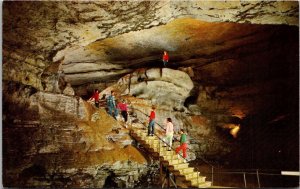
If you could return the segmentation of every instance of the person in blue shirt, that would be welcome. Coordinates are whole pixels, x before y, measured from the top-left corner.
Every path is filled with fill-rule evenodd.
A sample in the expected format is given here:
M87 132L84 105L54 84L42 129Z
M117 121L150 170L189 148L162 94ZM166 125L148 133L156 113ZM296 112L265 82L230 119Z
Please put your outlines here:
M110 94L107 98L107 103L109 114L115 118L116 119L117 119L118 111L116 105L115 98L114 94L115 96L115 92L113 91L111 91L111 96Z

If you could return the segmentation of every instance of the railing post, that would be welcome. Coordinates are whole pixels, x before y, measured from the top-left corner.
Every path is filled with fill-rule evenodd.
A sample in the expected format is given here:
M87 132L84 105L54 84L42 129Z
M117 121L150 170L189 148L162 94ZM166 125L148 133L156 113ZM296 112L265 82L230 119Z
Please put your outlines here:
M163 186L163 177L162 166L162 162L160 160L160 181L162 185ZM162 188L163 188L163 187L162 187Z
M246 179L246 173L244 171L243 175L244 179L244 184L245 188L247 188Z
M214 172L214 170L212 165L212 182L211 180L213 186L214 174L213 170Z
M199 173L198 168L196 168L197 176L197 187L199 187Z
M258 188L262 187L260 185L259 175L258 170L257 168L256 173L257 176Z
M160 141L159 139L158 146L159 144L158 148L158 152L159 156L158 154L160 160Z

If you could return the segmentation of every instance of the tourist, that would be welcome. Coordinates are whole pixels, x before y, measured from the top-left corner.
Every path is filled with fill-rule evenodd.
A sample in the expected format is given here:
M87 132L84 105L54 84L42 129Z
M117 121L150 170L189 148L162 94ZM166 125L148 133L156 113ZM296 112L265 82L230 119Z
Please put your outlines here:
M127 122L128 118L128 108L126 103L124 99L123 98L122 102L118 103L117 107L119 108L117 109L120 109L122 117L124 118L125 124Z
M99 93L98 89L95 89L93 95L89 100L90 100L94 99L95 101L95 105L98 109L99 107Z
M180 157L178 153L179 153L180 150L182 150L183 154L183 158L186 159L187 155L186 150L187 152L187 135L183 129L181 129L180 132L181 135L180 140L180 146L176 148L176 155L177 153L179 158Z
M163 60L164 66L165 68L169 60L169 56L167 52L165 50L163 56L163 57L162 61Z
M166 136L165 136L164 140L169 146L168 151L170 151L172 146L173 137L174 131L174 127L172 121L172 119L171 118L167 118L165 125L166 132Z
M108 97L107 99L107 103L109 114L115 118L117 121L118 111L116 107L115 96L114 97L115 93L114 91L111 91L111 93Z
M152 110L149 117L148 133L148 136L153 136L154 134L155 117L155 106L152 106Z

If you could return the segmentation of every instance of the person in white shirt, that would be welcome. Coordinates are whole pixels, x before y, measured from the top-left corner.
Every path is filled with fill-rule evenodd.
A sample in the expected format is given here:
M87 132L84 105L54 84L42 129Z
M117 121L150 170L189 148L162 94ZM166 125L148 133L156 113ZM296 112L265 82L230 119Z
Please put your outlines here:
M166 135L164 139L164 140L169 146L169 150L168 148L169 152L171 150L173 138L174 128L172 121L172 119L171 118L167 118L167 120L165 124L166 134Z

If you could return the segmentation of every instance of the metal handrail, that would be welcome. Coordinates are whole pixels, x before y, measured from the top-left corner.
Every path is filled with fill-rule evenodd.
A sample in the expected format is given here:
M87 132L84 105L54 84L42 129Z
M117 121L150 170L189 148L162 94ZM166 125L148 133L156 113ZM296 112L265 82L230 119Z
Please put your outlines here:
M202 170L202 173L209 174L211 173L212 175L212 185L213 183L213 175L216 174L243 174L244 178L244 183L246 188L246 179L245 175L249 174L252 175L257 175L257 180L259 189L261 187L260 182L259 175L279 176L285 176L285 175L273 173L269 173L259 172L258 173L259 169L229 169L233 171L228 171L214 172L213 169L215 167L204 159L200 157L202 161L211 166L212 170L212 172L203 172ZM157 136L157 138L168 146L172 149L175 150L174 148L167 143L158 135L154 133L155 136ZM138 109L131 107L130 108L130 109L139 111L140 112L146 116L149 117L149 116L142 111ZM155 122L159 127L165 131L165 130L160 124L155 121ZM275 169L267 169L265 170L274 171L279 171L281 170ZM146 124L145 126L138 118L138 121L146 128L147 128ZM199 182L199 177L198 179L199 174L197 172L197 182ZM181 154L179 154L182 158L186 160ZM198 168L196 167L193 168L197 170L195 171L198 171ZM159 145L159 152L160 150L160 143ZM188 149L192 151L194 151L189 148ZM178 141L176 137L175 139ZM261 171L263 171L262 169ZM253 172L254 171L256 172Z
M175 151L176 151L175 149L163 140L163 138L162 138L158 135L155 133L154 134L159 140L160 141L161 141L168 146L170 147L168 148L170 148ZM195 170L196 168L197 174L197 183L199 186L199 172L197 167L194 167ZM148 127L142 123L144 122L142 122L138 119L139 122L146 128ZM180 153L179 156L180 156L185 160L186 160L187 163L186 157L185 159ZM160 151L160 142L159 144L159 153ZM165 129L160 126L161 128L165 130ZM132 109L134 109L133 107Z
M205 163L213 167L215 167L213 165L204 159L205 158L200 157ZM138 111L142 113L148 117L149 117L149 116L140 110L135 108L131 108ZM159 123L155 121L155 122L159 127L165 131L164 127L159 124ZM187 148L189 150L193 152L196 152L192 150L193 149ZM177 138L174 137L176 141L179 141L180 142ZM194 139L193 138L189 136L191 139L196 140Z
M203 162L211 166L212 170L212 185L213 183L213 170L214 166L207 161L201 157L200 157ZM200 172L198 168L196 167L192 167L196 170L197 174L197 185L199 185L199 172ZM159 139L159 140L164 142L166 144L172 149L176 151L173 147L168 144L157 135L154 133ZM140 112L146 116L149 117L151 116L149 116L145 113L138 109L132 107L131 109L136 110ZM160 124L155 121L154 121L159 127L165 131L166 131ZM179 156L180 156L186 161L184 162L188 162L186 158L185 158L179 153L178 152ZM194 151L189 148L186 148L193 152L196 152ZM176 138L174 139L180 142L177 138L173 137ZM142 123L139 119L137 120L140 121ZM148 127L146 126L145 126L146 128ZM142 125L144 125L143 123Z
M259 175L279 175L281 174L268 173L264 173L262 172L258 173L258 170L260 169L229 169L232 171L214 172L214 168L216 168L215 166L210 163L200 156L200 159L205 163L210 166L212 171L210 172L206 172L204 173L211 174L212 174L212 182L213 180L213 175L216 174L244 174L242 175L248 174L257 175L257 178L259 186L260 186ZM132 107L133 110L136 110L140 112L144 115L148 117L149 117L147 114L140 110ZM162 125L155 121L155 122L159 127L165 131L164 127ZM279 171L281 170L269 169L267 170L272 171ZM198 171L198 168L197 167L193 167L197 170L195 171ZM180 141L178 139L174 137L176 141ZM190 151L195 152L189 148L188 148ZM183 158L183 157L180 153L179 155ZM173 149L175 148L170 147ZM192 136L191 138L193 139ZM164 140L163 142L165 143ZM167 145L169 146L168 143ZM184 159L186 160L185 157ZM262 169L261 171L263 171Z
M252 170L253 170L252 172L240 171L225 171L215 172L215 174L227 174L229 175L231 174L235 175L233 174L241 175L243 176L244 186L246 189L247 187L246 175L256 175L257 184L258 188L261 188L261 184L259 175L268 176L295 176L299 177L299 175L286 175L275 173L269 173L263 172L259 172L259 169L256 169L255 172L253 168ZM209 174L209 172L208 172L204 172L202 173ZM262 169L261 171L263 171Z
M154 134L156 137L157 135L157 138L168 146L172 149L175 150L175 149L171 147L173 146L171 146L162 139L164 138L162 138L158 135L155 133ZM148 127L144 125L143 122L138 119L139 122L146 128ZM160 147L160 146L159 145L159 147Z

